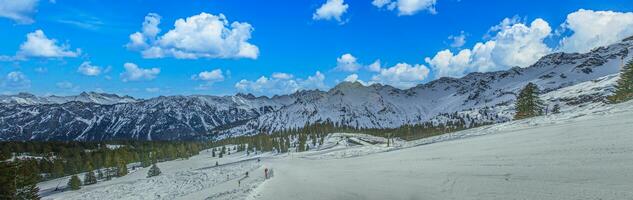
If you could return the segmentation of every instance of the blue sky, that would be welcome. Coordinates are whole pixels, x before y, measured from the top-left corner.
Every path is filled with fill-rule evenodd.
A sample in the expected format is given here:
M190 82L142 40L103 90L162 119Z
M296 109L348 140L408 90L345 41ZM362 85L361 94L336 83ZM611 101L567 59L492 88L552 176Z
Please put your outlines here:
M226 95L240 92L267 95L281 94L303 89L327 89L344 80L358 80L365 84L380 83L405 88L443 76L460 77L469 72L502 70L515 66L526 67L541 56L555 51L584 52L595 47L612 43L633 34L633 2L622 0L563 0L559 1L529 0L497 0L485 1L463 0L302 0L291 1L205 0L160 1L32 0L18 1L0 0L0 94L26 92L42 95L70 95L85 91L107 92L145 98L162 95L197 94ZM135 42L132 37L136 32L142 39ZM219 36L212 33L224 31Z

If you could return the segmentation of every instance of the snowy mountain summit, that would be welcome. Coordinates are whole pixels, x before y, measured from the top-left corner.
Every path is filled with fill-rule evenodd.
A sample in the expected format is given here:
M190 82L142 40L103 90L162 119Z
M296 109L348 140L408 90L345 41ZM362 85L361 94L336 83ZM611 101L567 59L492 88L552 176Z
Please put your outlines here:
M328 121L340 126L363 128L395 128L407 124L416 124L428 122L439 124L445 120L442 116L449 113L468 114L469 120L491 122L506 121L510 119L517 92L529 82L537 84L549 103L559 103L563 106L581 106L586 102L601 102L612 88L613 81L605 81L603 77L614 79L624 61L630 59L629 49L633 47L633 40L625 40L609 46L597 48L587 53L554 53L543 57L532 65L524 68L516 67L502 71L469 74L461 78L442 78L407 89L400 89L387 85L376 84L365 86L358 82L343 82L328 91L311 90L270 97L258 97L248 94L237 94L233 96L207 96L203 95L158 97L144 100L123 96L90 92L74 96L57 96L39 97L26 93L0 96L0 140L100 140L121 139L164 140L221 138L229 136L278 131ZM576 91L575 97L565 92L565 98L555 97L563 91ZM579 90L565 89L582 83L584 87ZM592 95L585 94L583 88L590 91Z

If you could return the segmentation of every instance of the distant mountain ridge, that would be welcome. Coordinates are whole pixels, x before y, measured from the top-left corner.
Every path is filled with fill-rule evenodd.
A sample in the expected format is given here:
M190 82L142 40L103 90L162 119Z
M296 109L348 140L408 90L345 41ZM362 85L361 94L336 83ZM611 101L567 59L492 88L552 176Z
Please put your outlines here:
M73 101L88 103L107 104L128 103L137 102L138 100L130 96L121 96L114 94L101 93L93 92L82 92L81 94L72 96L56 96L56 95L40 97L27 93L21 93L14 95L0 95L0 103L15 103L28 105L43 104L60 104L67 103Z
M408 124L415 124L431 121L441 121L441 114L486 109L487 116L476 118L472 120L506 121L510 118L516 93L528 82L536 83L545 93L618 73L623 60L630 59L629 49L633 47L633 41L626 40L609 46L597 48L587 53L555 53L545 56L529 67L523 68L516 67L502 71L469 74L461 78L442 78L404 90L387 85L376 84L365 86L357 82L343 82L327 91L310 90L271 97L258 97L248 94L239 94L219 97L202 95L182 96L164 96L148 99L137 99L127 96L97 93L83 93L77 96L61 97L56 96L42 97L26 94L0 96L0 140L101 140L124 139L154 140L215 139L231 136L277 131L327 121L346 126L362 128L393 128Z

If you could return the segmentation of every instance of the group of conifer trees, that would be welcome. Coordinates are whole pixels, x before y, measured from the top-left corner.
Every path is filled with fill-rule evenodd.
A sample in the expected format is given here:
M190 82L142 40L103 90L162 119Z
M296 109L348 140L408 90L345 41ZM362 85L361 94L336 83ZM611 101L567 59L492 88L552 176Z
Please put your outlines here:
M94 184L100 180L108 180L114 177L122 176L128 174L128 164L135 163L141 163L133 166L147 167L157 162L189 157L197 154L203 149L211 148L211 142L165 142L127 141L99 142L62 142L13 141L9 142L0 142L0 199L36 199L37 190L36 182L73 175L67 185L69 189L77 189L82 185ZM82 182L77 175L85 172ZM34 198L20 198L29 194Z

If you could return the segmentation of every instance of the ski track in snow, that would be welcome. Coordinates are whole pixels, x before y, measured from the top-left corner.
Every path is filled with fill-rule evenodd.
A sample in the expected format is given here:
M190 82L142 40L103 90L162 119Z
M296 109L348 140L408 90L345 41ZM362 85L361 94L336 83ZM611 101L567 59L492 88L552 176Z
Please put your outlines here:
M212 158L208 150L187 160L169 161L158 164L164 174L157 177L145 178L148 168L137 170L123 177L85 187L79 190L50 194L42 199L262 199L278 200L283 199L633 199L633 171L630 167L633 163L633 135L630 131L633 127L633 101L616 105L592 104L557 114L481 127L408 142L396 140L391 147L387 147L383 138L359 134L338 133L329 135L324 145L307 152L275 155L268 153L247 157L241 152L219 159L220 166L214 167L217 158ZM66 183L68 178L39 183L44 192L55 187L59 182ZM263 168L274 168L276 176L266 181L263 175ZM239 188L237 182L247 170L250 174L249 178L242 179ZM360 142L367 145L353 145Z

